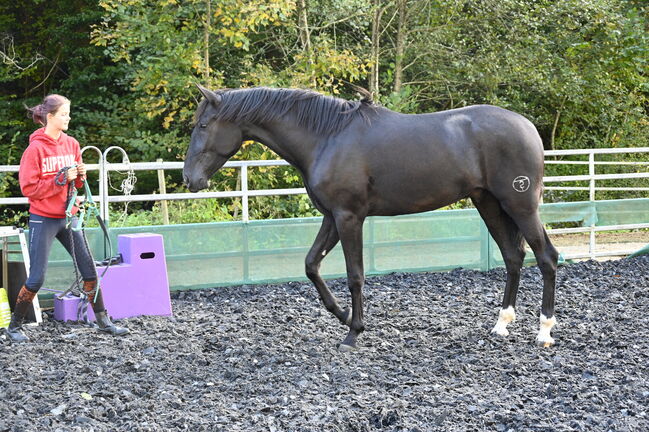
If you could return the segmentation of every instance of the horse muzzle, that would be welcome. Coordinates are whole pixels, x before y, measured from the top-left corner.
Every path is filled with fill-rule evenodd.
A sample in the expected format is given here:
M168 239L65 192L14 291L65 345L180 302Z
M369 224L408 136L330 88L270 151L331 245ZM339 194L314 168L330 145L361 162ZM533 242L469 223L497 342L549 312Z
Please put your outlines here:
M193 193L208 188L210 183L204 176L196 180L190 179L184 174L183 178L185 186L189 189L189 191Z

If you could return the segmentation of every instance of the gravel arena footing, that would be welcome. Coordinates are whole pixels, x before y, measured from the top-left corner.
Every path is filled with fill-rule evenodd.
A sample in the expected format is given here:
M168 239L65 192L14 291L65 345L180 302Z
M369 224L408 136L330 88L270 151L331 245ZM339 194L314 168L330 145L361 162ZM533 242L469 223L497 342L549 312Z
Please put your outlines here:
M55 322L49 315L41 326L26 328L30 343L10 344L4 337L0 339L0 431L495 431L649 431L649 256L605 262L588 261L559 267L555 310L558 321L553 333L557 345L540 349L534 342L539 322L542 282L537 267L523 269L517 307L517 320L509 326L510 335L505 339L490 335L498 313L506 275L503 268L486 272L459 270L444 273L394 274L367 278L364 292L366 331L361 335L359 351L341 353L336 348L347 332L323 307L309 282L227 287L173 294L174 317L142 317L120 321L131 329L131 334L117 339L80 324ZM328 282L341 301L350 302L344 279Z

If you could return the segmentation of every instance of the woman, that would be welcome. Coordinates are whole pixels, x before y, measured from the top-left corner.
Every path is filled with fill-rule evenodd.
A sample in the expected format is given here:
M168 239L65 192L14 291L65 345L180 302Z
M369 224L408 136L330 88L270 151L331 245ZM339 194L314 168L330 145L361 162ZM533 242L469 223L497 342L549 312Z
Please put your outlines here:
M30 205L29 231L30 243L29 247L30 263L29 277L19 292L10 324L6 331L9 338L17 343L29 340L21 330L21 326L35 296L43 284L47 267L47 261L54 238L59 240L76 261L83 279L83 288L88 297L93 309L99 329L114 335L129 333L127 329L116 326L112 323L104 306L101 290L97 295L97 275L93 259L81 232L67 227L65 215L69 183L73 182L75 187L79 188L83 186L86 170L81 158L80 146L77 140L64 133L68 128L70 117L70 101L65 97L53 94L46 97L41 104L29 109L35 122L44 126L30 135L30 142L21 159L19 173L20 185L23 195L27 197ZM78 219L74 217L70 226L76 226ZM55 179L64 173L66 177Z

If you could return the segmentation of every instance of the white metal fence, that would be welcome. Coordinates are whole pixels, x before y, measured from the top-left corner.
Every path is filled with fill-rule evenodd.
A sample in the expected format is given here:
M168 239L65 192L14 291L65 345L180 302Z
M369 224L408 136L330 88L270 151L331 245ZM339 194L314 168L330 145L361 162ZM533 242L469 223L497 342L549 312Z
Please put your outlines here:
M280 160L234 161L227 162L223 167L230 168L239 168L241 172L241 191L220 191L191 193L184 192L130 195L109 195L108 173L112 171L157 171L182 170L184 162L134 162L110 163L105 161L98 164L86 164L87 171L99 170L99 195L92 198L101 203L100 214L105 221L109 221L108 203L147 201L180 200L214 198L242 198L242 221L249 221L249 198L257 196L274 196L306 194L306 188L252 190L248 190L248 167L289 166L288 162ZM5 197L0 199L0 205L8 205L27 204L28 200L24 197ZM0 167L0 172L18 172L19 165L5 165Z
M87 170L99 170L99 196L93 198L100 203L102 218L107 222L110 216L108 209L109 203L198 199L211 198L242 198L242 221L249 221L249 197L306 194L306 188L251 190L248 183L248 169L254 167L285 166L290 164L283 160L231 161L226 163L225 167L240 169L241 189L237 191L224 191L191 193L187 192L129 195L109 195L108 174L112 171L134 171L153 170L157 171L178 170L183 169L183 162L129 162L126 154L120 147L110 147L102 153L98 148L90 146L83 148L84 152L91 149L99 153L99 164L87 164ZM649 146L636 148L589 149L545 151L546 164L588 165L588 175L548 176L543 178L546 191L559 190L589 191L589 200L596 201L596 191L613 190L638 192L638 197L649 197L649 181L646 186L625 187L598 186L597 181L632 179L649 179ZM551 234L582 233L590 233L590 245L588 253L572 254L566 258L575 258L625 255L634 252L625 250L596 252L596 233L604 231L642 229L649 228L649 215L647 215L648 223L629 225L593 226L587 227L552 229L547 232ZM597 167L606 165L626 165L645 168L643 172L615 174L597 174ZM597 157L609 154L648 154L646 160L614 162L597 160ZM27 199L23 197L0 197L0 205L27 204ZM122 163L109 163L107 159L108 153L116 149L122 152ZM0 172L18 172L19 165L0 165ZM557 156L576 156L587 156L587 160L564 160L551 158ZM588 181L588 186L551 186L557 183L583 182Z
M646 186L631 187L617 186L597 186L597 181L633 179L649 179L649 146L637 148L622 148L559 150L545 151L545 164L583 165L588 165L588 175L552 176L544 177L545 191L560 190L589 191L589 201L596 201L596 191L634 191L638 193L638 198L645 198L649 196L649 180ZM649 228L649 215L645 215L648 223L617 225L580 227L574 228L548 229L548 234L589 233L589 245L588 252L568 254L565 258L591 258L628 255L636 251L635 249L621 249L602 251L597 251L596 233L608 231L644 229ZM597 174L596 166L605 166L607 165L644 167L644 172L607 174ZM643 161L605 161L597 160L598 156L612 154L641 154L648 155ZM573 160L547 159L552 156L587 156L587 160L577 161ZM557 183L583 182L588 181L588 186L551 186L548 184ZM649 244L649 235L645 240Z

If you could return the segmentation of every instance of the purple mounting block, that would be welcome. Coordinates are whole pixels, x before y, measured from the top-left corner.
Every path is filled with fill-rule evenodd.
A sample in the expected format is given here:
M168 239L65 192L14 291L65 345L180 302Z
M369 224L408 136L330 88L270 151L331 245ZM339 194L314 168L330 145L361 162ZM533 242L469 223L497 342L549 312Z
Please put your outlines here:
M101 288L106 308L110 316L116 319L145 315L152 315L171 316L172 314L168 279L163 240L162 236L158 234L141 233L118 235L118 249L122 256L124 263L110 266L101 281ZM77 321L77 309L80 298L69 295L61 299L55 298L54 303L54 318L63 321ZM94 320L94 314L89 306L88 314L89 320ZM97 267L98 276L103 273L105 267Z

